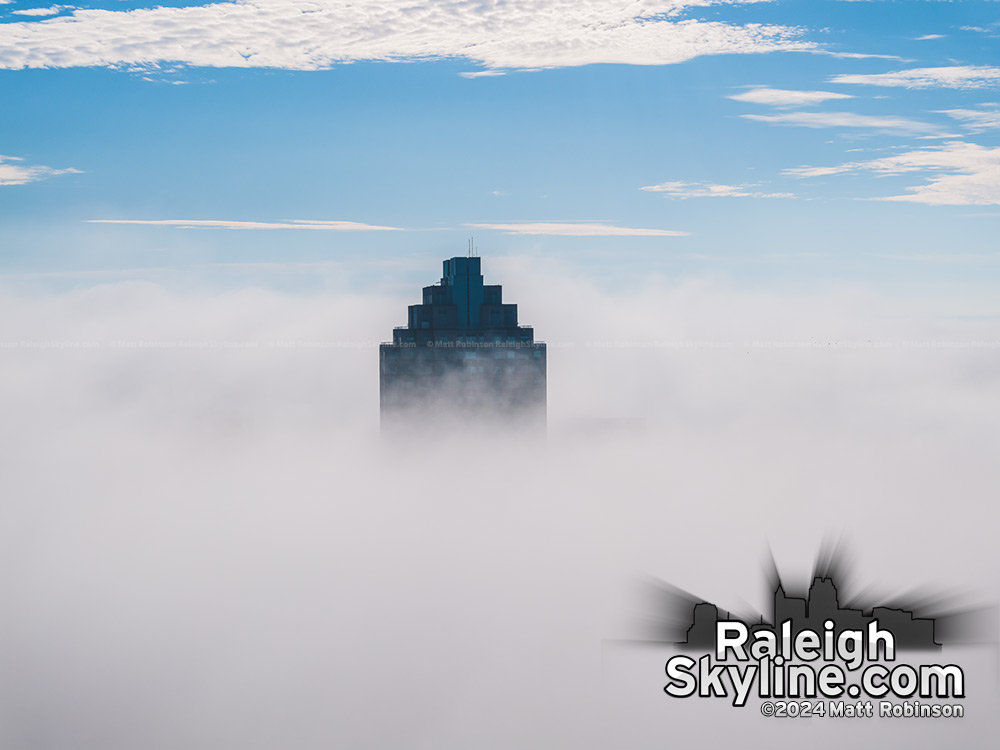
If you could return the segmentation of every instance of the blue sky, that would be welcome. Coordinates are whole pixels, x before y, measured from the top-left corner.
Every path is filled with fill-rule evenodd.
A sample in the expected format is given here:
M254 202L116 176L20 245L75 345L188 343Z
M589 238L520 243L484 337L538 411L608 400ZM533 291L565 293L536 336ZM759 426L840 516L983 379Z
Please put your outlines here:
M719 274L741 281L846 279L874 283L946 281L979 287L995 278L1000 217L1000 3L990 1L742 2L713 1L440 3L259 2L148 6L116 2L68 6L17 1L0 4L0 271L13 283L27 275L115 277L181 269L224 281L226 264L309 264L438 257L462 253L471 235L484 255L558 255L600 273L611 264L639 274L650 267L676 277Z

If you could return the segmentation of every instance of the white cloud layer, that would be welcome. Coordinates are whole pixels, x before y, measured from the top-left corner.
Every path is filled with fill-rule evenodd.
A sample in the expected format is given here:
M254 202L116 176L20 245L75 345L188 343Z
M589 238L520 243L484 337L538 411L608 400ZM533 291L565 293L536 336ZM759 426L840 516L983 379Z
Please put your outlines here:
M729 185L700 182L671 181L658 184L641 187L642 191L664 193L667 197L678 198L707 197L743 197L766 198L785 198L794 197L793 193L767 193L751 190L755 186L750 184L734 185Z
M604 63L655 65L681 62L701 55L755 53L782 50L811 50L817 45L802 40L799 28L762 24L735 25L686 17L686 10L710 5L751 3L758 0L639 0L625 5L607 0L514 0L497 4L466 0L445 3L390 0L376 4L333 0L243 0L191 7L162 7L124 11L84 9L54 20L0 24L0 68L146 65L167 61L213 67L267 67L309 70L357 60L395 60L463 58L490 68L542 68Z
M992 148L965 142L950 142L942 146L912 151L870 161L854 162L832 167L803 167L786 170L786 174L805 178L857 172L874 172L881 175L898 175L917 172L929 172L926 184L908 188L908 194L885 197L875 200L913 202L934 205L1000 205L1000 146Z
M19 185L37 181L49 177L64 174L77 174L81 171L74 168L55 169L45 166L32 166L24 164L22 158L0 155L0 186Z
M996 591L998 365L995 349L920 345L1000 340L1000 320L938 317L925 301L900 306L877 290L850 288L769 294L640 274L617 291L579 278L580 269L531 258L487 270L549 343L550 438L545 446L459 442L437 433L398 447L378 442L378 342L420 297L419 282L393 298L351 289L311 297L248 289L216 294L131 282L91 286L51 295L0 294L0 341L30 344L0 348L5 387L0 389L3 633L0 643L0 747L88 750L314 750L320 748L629 748L700 747L712 725L712 746L841 748L900 745L898 725L831 723L781 743L768 723L715 701L664 702L662 649L615 647L630 574L654 574L723 605L767 602L758 555L770 544L784 573L805 580L823 534L849 531L864 583L900 589L928 582ZM968 718L913 729L911 750L978 746L998 728L994 652L949 652L949 660L969 660ZM641 417L647 429L633 437L584 420L597 416ZM243 348L128 346L143 342L247 342ZM48 340L97 344L91 348L31 348ZM269 346L300 340L367 346ZM893 344L886 349L830 345L854 343Z
M739 94L729 96L728 98L738 101L782 107L799 106L814 104L829 100L854 98L851 95L833 92L821 91L809 91L774 89L765 87L761 87Z
M915 134L936 132L941 129L934 125L902 117L865 115L846 112L792 112L770 115L745 114L739 116L746 119L774 124L800 126L815 128L840 127L859 128Z
M845 74L832 77L829 82L840 84L858 84L890 87L921 88L976 88L991 87L1000 84L1000 67L984 66L949 66L940 67L917 68L880 74Z
M521 222L519 223L475 223L465 225L474 228L498 230L513 235L589 236L687 236L691 233L682 231L644 228L625 227L593 222Z
M402 231L399 227L382 226L348 221L292 220L281 222L236 221L224 220L185 220L179 219L165 220L91 219L87 223L167 226L185 228L216 228L250 230L302 229L326 231Z

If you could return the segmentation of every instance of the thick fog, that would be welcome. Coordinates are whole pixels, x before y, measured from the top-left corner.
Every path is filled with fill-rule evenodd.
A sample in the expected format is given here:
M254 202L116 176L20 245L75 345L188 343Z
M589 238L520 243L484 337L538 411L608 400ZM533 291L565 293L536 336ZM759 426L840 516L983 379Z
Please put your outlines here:
M7 288L0 298L1 383L0 747L11 750L255 750L331 748L646 748L706 746L828 747L879 742L916 748L987 747L999 728L1000 665L995 647L951 652L967 669L967 716L962 720L786 723L717 700L673 699L663 694L666 647L628 645L649 602L635 595L635 580L653 575L727 608L768 611L763 557L769 545L785 579L804 584L824 536L849 538L856 585L894 594L913 588L955 591L972 603L997 600L1000 388L1000 318L983 315L973 299L914 294L886 297L870 287L834 284L803 292L651 277L606 284L569 266L498 259L487 271L548 346L549 430L544 444L508 434L459 438L429 429L406 441L379 440L377 346L419 298L419 286L292 293L261 288L187 292L145 281L98 283L56 291Z

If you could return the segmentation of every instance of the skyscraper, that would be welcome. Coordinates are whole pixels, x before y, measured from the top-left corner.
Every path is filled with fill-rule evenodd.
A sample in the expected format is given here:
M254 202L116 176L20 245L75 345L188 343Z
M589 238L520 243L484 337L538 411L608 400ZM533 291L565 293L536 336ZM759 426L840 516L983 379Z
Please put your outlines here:
M499 420L544 429L546 408L546 344L535 341L533 327L518 325L517 305L503 303L501 285L484 285L479 257L455 257L444 261L441 282L423 288L423 304L409 305L407 326L394 329L392 342L380 345L380 408L382 428L405 424L420 425L430 421L456 419L469 425Z

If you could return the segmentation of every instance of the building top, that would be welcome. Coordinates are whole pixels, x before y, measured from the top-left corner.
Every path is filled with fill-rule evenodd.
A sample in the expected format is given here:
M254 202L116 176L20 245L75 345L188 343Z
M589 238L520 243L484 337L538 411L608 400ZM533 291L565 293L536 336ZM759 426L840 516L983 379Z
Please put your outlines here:
M458 342L465 341L498 341L523 343L533 343L533 328L518 325L517 305L503 303L502 285L485 285L479 257L454 257L443 261L443 275L439 283L423 288L422 304L409 305L407 326L394 332L394 343Z

